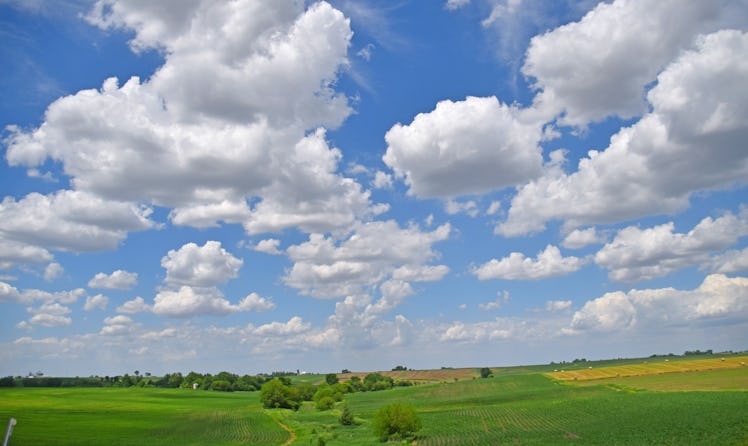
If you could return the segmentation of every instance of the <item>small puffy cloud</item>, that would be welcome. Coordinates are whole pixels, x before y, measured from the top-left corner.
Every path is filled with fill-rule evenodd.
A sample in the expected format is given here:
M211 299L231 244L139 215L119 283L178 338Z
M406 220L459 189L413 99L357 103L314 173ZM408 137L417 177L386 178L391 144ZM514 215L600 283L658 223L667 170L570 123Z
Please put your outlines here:
M33 304L37 302L50 303L58 302L67 305L75 303L81 297L86 295L85 290L81 288L65 291L51 292L35 289L27 289L20 291L15 287L4 282L0 282L0 302L13 302L23 304Z
M237 306L239 311L267 311L271 310L275 308L275 304L270 300L266 298L262 297L255 293L251 293L241 300Z
M602 243L606 242L604 236L598 234L594 226L583 230L577 229L568 234L561 243L562 246L569 249L580 249L589 245Z
M120 336L127 335L134 331L139 326L130 317L122 315L116 315L118 316L108 317L104 319L104 324L100 331L100 335L111 336Z
M433 112L418 114L409 125L396 124L384 135L388 146L383 160L395 173L398 178L403 178L409 187L408 193L422 198L449 197L489 192L516 185L540 175L542 162L541 150L538 145L541 138L541 127L538 123L524 117L518 108L500 103L496 97L468 97L465 101L453 102L448 100L439 102Z
M37 325L47 327L64 327L72 325L72 318L66 316L54 314L43 313L40 313L35 315L27 322L32 325Z
M262 252L267 254L276 255L281 254L279 247L281 242L277 239L265 239L260 241L252 248L256 251Z
M447 0L445 6L448 10L455 10L463 7L469 4L471 0Z
M165 281L173 285L185 285L197 287L209 287L219 285L237 276L238 271L243 264L243 260L236 258L225 250L218 241L207 241L202 247L194 243L187 243L178 250L170 250L166 256L162 258L161 265L165 268L167 273Z
M454 215L460 213L465 213L472 217L476 217L478 214L478 207L476 202L472 200L461 202L454 200L449 199L445 203L444 208L446 213L450 215Z
M576 271L583 267L587 263L584 259L576 257L562 257L560 250L556 246L548 245L545 250L540 252L535 259L530 258L519 252L514 252L500 260L494 259L474 269L473 273L481 280L495 279L518 280L535 280L566 275Z
M64 270L61 264L55 262L51 262L53 263L48 264L44 272L44 277L43 275L45 281L52 281L58 278L63 274Z
M145 302L143 298L138 296L138 297L124 303L115 310L119 313L130 314L136 314L151 311L151 307L147 304Z
M509 298L509 293L506 291L496 293L498 296L495 301L488 302L486 303L478 304L478 307L482 310L487 311L498 310L504 303L508 302Z
M445 329L440 336L440 340L446 342L473 343L508 339L516 335L516 328L513 323L500 319L493 322L482 322L469 324L461 322L455 322Z
M126 290L132 288L137 284L138 275L135 273L122 270L117 270L108 275L102 272L96 274L88 283L89 288L111 289Z
M725 30L699 37L692 49L683 52L658 75L656 85L646 94L652 109L632 126L624 128L611 137L609 146L603 151L591 151L579 161L576 171L568 174L557 164L547 166L543 176L520 187L511 204L506 221L497 226L496 232L505 236L516 236L543 230L547 221L562 220L566 229L597 223L612 223L654 214L673 213L688 207L690 196L696 191L717 189L730 186L748 177L748 151L742 150L748 135L748 89L744 88L744 80L748 75L748 67L742 61L748 52L748 33L732 30ZM636 35L627 30L626 35Z
M85 303L83 307L85 311L91 311L97 308L101 310L105 310L108 303L108 298L103 295L99 294L94 296L88 296Z
M372 187L379 189L391 189L393 186L393 181L391 175L381 171L377 171L372 182Z
M393 271L392 278L396 280L419 282L429 282L440 281L450 270L448 266L444 265L404 265Z
M636 290L627 292L611 292L586 303L581 310L574 313L568 333L576 333L586 331L622 331L640 328L654 328L666 325L687 325L699 323L707 324L716 319L727 320L742 320L748 313L748 278L741 277L731 278L721 274L714 274L706 277L700 286L693 290L679 290L671 288Z
M661 277L683 268L696 264L707 263L711 253L720 251L736 243L739 238L748 234L748 210L743 209L738 216L728 213L716 219L707 216L688 233L675 233L672 222L650 228L643 229L633 226L622 229L611 242L605 245L595 256L595 262L600 266L609 270L609 276L612 280L622 282L633 282Z
M59 303L55 302L47 302L36 308L30 307L26 310L34 315L19 329L32 326L57 327L71 326L73 319L66 315L71 313L70 308Z
M486 215L490 215L489 216L497 214L501 209L501 202L499 201L492 201L486 211Z
M374 44L369 43L359 50L356 54L363 59L367 61L367 62L371 60L371 58L373 51L376 48Z
M546 311L552 312L565 311L571 308L572 304L572 300L556 300L554 301L547 301L545 307Z
M299 316L294 316L286 322L273 322L251 329L252 335L267 337L278 337L302 333L308 331L311 327L311 323L305 323Z

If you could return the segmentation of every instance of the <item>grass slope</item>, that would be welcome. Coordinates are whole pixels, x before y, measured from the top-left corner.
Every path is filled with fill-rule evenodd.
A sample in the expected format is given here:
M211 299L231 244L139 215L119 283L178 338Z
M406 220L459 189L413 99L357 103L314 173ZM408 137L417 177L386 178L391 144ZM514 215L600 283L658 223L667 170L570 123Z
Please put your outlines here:
M180 389L125 389L103 388L86 389L76 388L51 389L37 388L0 389L0 419L5 424L11 416L18 420L10 444L14 446L29 445L124 445L146 444L151 445L277 445L283 443L290 435L260 408L257 393L196 392Z
M337 422L338 410L321 413L308 404L298 412L278 411L288 425L299 434L298 444L315 444L317 438L322 437L328 445L369 445L377 443L371 432L370 421L378 408L390 402L407 403L417 408L425 427L419 432L418 445L472 445L505 444L539 445L554 444L595 445L636 445L735 444L748 438L748 391L694 392L632 392L601 385L582 387L560 383L540 374L519 374L500 377L395 389L391 391L363 393L346 396L347 403L358 419L358 426L340 426Z

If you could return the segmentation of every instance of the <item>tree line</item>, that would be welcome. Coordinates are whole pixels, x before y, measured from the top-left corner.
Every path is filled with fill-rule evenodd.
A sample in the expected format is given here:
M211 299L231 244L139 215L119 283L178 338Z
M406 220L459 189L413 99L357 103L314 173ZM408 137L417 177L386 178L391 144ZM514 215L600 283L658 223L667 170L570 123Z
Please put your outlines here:
M287 372L273 372L272 374L246 375L241 376L230 372L221 372L215 375L208 373L204 374L193 372L184 375L180 372L170 373L157 377L135 371L133 375L127 374L114 376L70 377L49 377L37 375L25 377L17 376L18 377L8 376L0 378L0 387L138 387L179 388L222 391L257 391L267 382L278 377L285 377L293 373Z

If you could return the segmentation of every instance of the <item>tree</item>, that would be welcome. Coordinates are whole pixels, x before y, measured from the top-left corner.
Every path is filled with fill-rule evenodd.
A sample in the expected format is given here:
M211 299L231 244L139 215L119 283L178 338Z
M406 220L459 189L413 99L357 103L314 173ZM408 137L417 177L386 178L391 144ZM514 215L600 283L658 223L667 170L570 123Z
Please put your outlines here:
M368 373L364 378L363 383L366 390L371 391L386 390L392 388L394 384L394 380L390 377L377 373Z
M220 379L212 382L211 386L211 390L218 391L226 391L228 392L233 391L233 387L232 383L226 380L220 380Z
M299 383L296 387L302 401L311 401L316 393L317 389L313 384L307 383Z
M326 383L332 386L336 384L340 381L335 373L328 373L325 378Z
M393 438L404 438L412 435L416 432L421 429L422 425L421 421L416 412L412 407L402 405L398 403L393 403L379 409L376 413L372 424L374 433L383 442Z
M347 426L352 425L356 422L355 421L353 414L347 405L344 405L342 408L341 414L339 418L339 421L342 425Z
M481 368L480 371L481 378L487 378L492 375L492 372L490 368L483 367L485 368Z

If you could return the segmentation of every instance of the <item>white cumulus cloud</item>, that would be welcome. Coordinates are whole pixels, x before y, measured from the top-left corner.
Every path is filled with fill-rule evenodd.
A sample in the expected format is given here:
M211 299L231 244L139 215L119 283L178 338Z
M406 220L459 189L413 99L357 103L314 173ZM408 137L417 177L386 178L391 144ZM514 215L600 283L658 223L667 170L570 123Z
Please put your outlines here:
M187 243L177 250L170 250L160 263L166 270L166 282L173 285L186 285L198 287L212 287L223 283L237 276L239 270L243 264L243 260L236 258L225 250L218 241L207 241L202 247L194 243Z
M438 197L450 197L488 192L516 185L540 175L542 161L541 150L538 145L542 135L541 124L525 117L517 107L500 103L496 97L469 97L463 101L455 102L447 100L438 103L433 112L418 114L409 125L396 124L384 135L388 146L383 160L395 173L398 178L403 178L409 187L409 194L423 198Z
M536 280L565 275L577 271L585 265L586 260L573 256L563 257L557 246L548 245L543 251L539 252L535 259L527 257L523 254L518 252L513 252L508 256L499 260L494 259L474 269L473 273L481 280L496 279L519 280Z
M92 288L113 289L125 290L134 287L137 283L138 274L122 270L117 270L109 274L101 272L96 274L88 283L88 287Z

